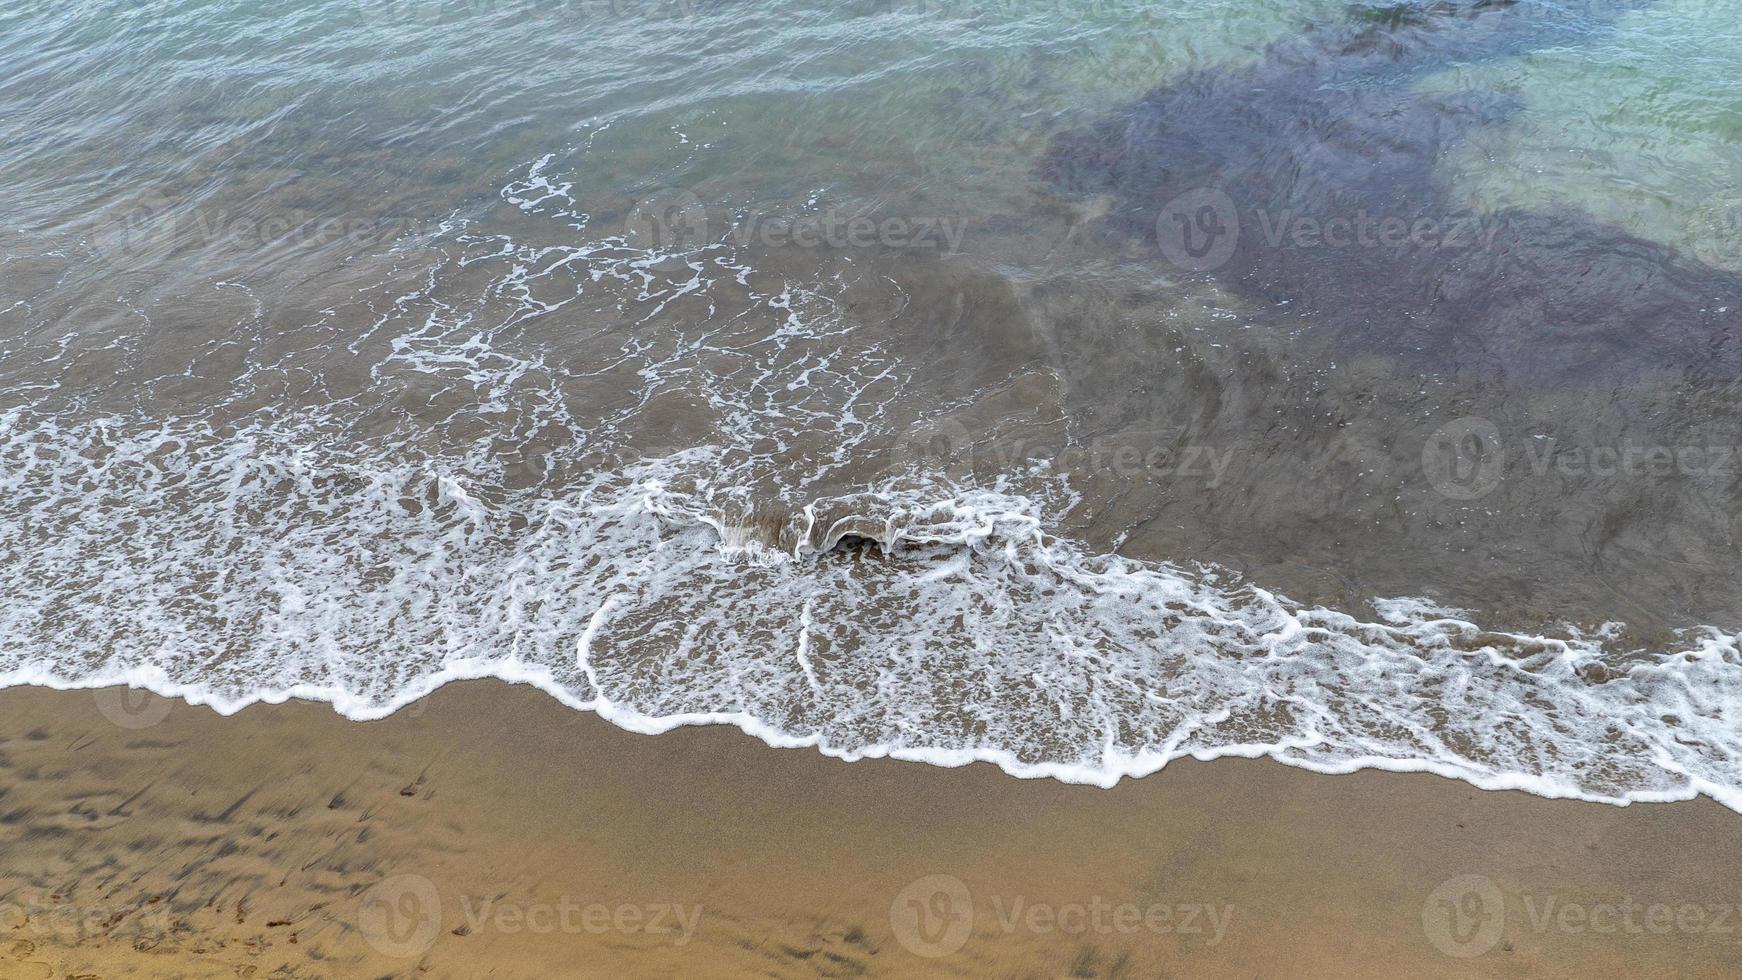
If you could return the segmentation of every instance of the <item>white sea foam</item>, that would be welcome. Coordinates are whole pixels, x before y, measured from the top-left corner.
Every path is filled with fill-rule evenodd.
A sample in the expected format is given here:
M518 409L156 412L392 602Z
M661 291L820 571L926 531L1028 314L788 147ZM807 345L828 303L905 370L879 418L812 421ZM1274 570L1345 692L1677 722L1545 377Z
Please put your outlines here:
M729 722L775 745L811 746L844 759L889 756L952 766L985 759L1014 774L1106 785L1182 757L1263 756L1326 773L1368 768L1432 771L1482 786L1619 803L1707 795L1742 810L1742 657L1737 636L1692 629L1676 651L1627 655L1597 636L1535 637L1489 631L1418 599L1384 602L1381 624L1298 604L1217 571L1095 555L1046 533L1030 501L986 491L933 500L887 494L823 502L811 512L855 513L887 531L881 552L817 552L803 543L749 557L692 498L668 489L701 460L688 453L589 480L562 498L475 493L453 476L414 466L371 470L289 441L296 433L263 427L227 436L186 425L131 429L115 419L70 426L14 411L0 420L7 506L0 547L11 559L0 574L0 683L79 687L125 683L232 712L251 702L313 697L354 718L378 718L454 679L489 677L530 684L636 732Z

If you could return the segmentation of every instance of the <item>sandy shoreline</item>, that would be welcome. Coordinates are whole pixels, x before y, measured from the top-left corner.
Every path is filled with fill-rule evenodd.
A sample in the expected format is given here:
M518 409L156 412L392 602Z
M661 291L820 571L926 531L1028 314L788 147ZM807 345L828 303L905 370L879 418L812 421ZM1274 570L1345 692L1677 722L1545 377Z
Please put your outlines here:
M1621 808L1482 791L1428 774L1321 776L1262 761L1183 762L1109 790L1012 778L985 764L952 770L885 760L846 764L807 750L774 750L731 728L684 729L653 738L624 732L527 687L476 681L452 685L385 721L356 724L310 702L248 708L236 716L120 692L0 691L0 873L0 977L237 976L617 977L1732 976L1742 934L1742 841L1735 814L1708 800Z

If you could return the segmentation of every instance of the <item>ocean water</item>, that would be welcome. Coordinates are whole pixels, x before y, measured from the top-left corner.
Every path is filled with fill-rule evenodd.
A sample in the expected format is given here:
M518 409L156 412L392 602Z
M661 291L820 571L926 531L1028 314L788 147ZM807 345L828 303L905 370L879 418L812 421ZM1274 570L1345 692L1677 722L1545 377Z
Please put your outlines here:
M730 722L770 742L1108 785L1184 756L1262 755L1320 771L1427 770L1487 787L1621 803L1707 795L1742 810L1742 13L1735 0L1368 4L1207 0L640 0L23 0L0 12L0 553L0 683L90 687L124 682L233 712L252 702L315 697L353 718L381 717L455 678L523 681L635 731Z

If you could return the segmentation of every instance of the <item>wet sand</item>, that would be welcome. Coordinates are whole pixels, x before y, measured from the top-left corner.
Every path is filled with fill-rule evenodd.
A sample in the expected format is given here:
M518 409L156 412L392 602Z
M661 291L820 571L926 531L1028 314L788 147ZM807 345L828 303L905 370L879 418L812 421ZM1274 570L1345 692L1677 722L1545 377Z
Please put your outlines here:
M350 723L319 703L255 706L227 719L206 709L120 692L0 691L1 977L740 977L1733 976L1742 881L1737 815L1707 800L1623 808L1478 790L1427 774L1314 775L1261 760L1186 762L1110 790L1013 779L983 764L955 770L883 760L847 764L806 750L774 750L731 728L682 729L656 738L626 733L533 690L492 681L453 685L383 722Z

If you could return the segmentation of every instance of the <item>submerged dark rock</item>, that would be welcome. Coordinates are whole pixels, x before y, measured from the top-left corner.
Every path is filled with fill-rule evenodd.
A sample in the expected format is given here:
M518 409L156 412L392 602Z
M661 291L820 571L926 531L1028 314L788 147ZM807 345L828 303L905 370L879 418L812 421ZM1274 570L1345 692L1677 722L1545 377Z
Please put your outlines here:
M854 534L845 534L834 541L828 549L830 553L864 557L882 557L884 549L882 543L875 538Z
M1606 27L1629 3L1578 8L1525 0L1362 9L1346 23L1317 29L1274 47L1254 66L1194 69L1095 125L1058 136L1040 163L1042 176L1064 191L1114 196L1108 227L1156 243L1160 255L1186 271L1210 273L1241 296L1311 316L1341 350L1397 355L1422 372L1475 374L1527 383L1634 378L1648 374L1729 381L1742 377L1742 275L1710 267L1572 208L1474 213L1444 188L1435 164L1474 133L1517 112L1516 100L1485 90L1431 95L1412 84L1432 70L1580 40Z

